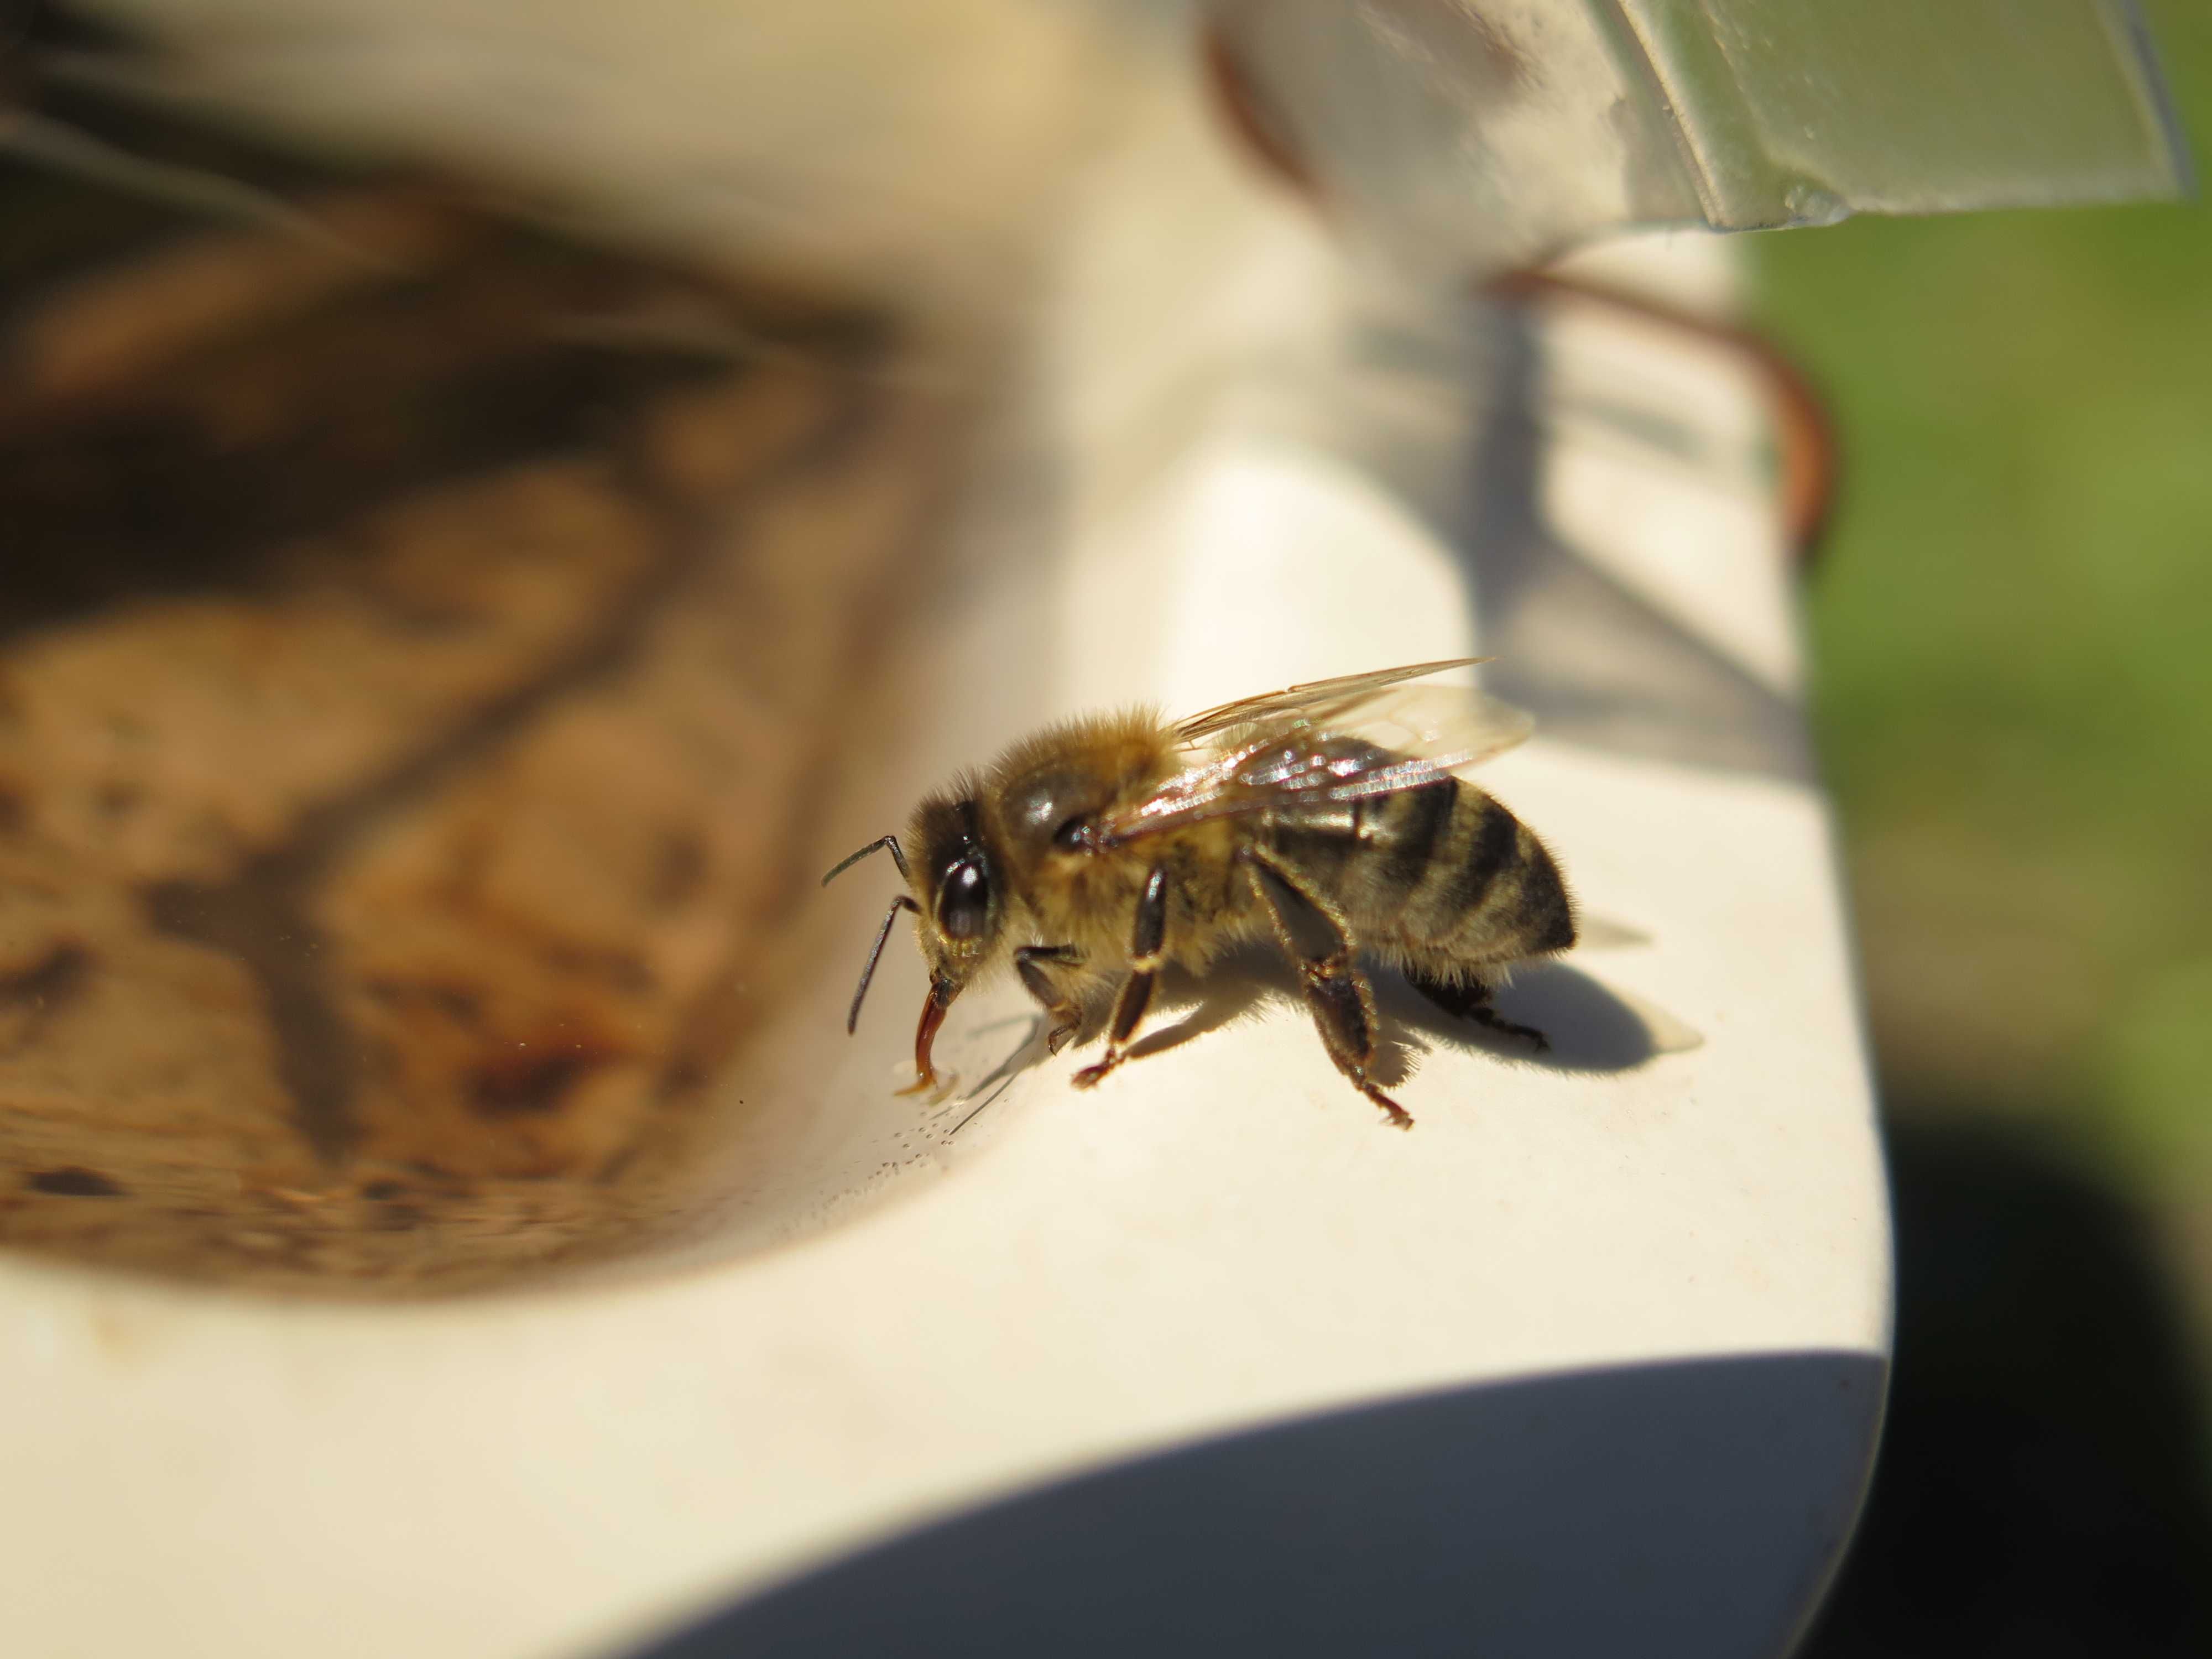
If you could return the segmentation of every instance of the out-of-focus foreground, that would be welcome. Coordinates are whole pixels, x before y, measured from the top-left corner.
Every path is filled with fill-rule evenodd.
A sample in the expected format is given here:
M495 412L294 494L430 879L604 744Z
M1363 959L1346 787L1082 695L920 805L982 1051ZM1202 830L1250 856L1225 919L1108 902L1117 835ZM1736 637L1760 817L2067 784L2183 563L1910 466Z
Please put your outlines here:
M1899 1189L1901 1290L1898 1393L1870 1521L1821 1650L1955 1651L2203 1651L2206 1491L2212 1482L2203 1428L2212 1290L2212 218L2202 204L2087 212L1874 221L1757 240L1765 319L1829 392L1845 447L1845 495L1810 598L1818 724L1843 823ZM2200 164L2212 122L2212 21L2200 8L2170 0L2147 9Z

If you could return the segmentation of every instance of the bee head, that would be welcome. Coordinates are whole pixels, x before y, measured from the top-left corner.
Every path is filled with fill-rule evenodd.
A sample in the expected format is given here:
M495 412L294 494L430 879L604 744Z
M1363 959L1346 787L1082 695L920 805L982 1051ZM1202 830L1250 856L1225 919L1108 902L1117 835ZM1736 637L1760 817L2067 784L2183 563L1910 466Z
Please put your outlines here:
M895 902L876 941L878 952L899 908L910 908L920 915L919 942L931 972L931 988L921 1011L915 1039L918 1088L935 1082L932 1054L934 1036L953 1000L990 958L1003 925L1004 906L993 859L981 833L975 790L964 788L925 800L917 810L908 833L914 851L911 860L901 853L895 837L884 837L913 892ZM854 1002L848 1029L855 1023L877 958L872 953Z
M947 987L944 999L947 1003L989 957L1002 926L1004 906L996 864L980 831L978 806L972 791L957 797L932 797L917 810L908 832L914 848L912 875L924 922L920 934L937 984Z
M936 1081L931 1055L934 1036L953 1000L990 960L1003 929L1005 908L994 860L981 832L975 788L969 787L923 801L908 831L915 853L910 859L896 836L884 836L842 860L823 877L823 885L876 851L888 851L911 890L896 898L884 918L856 988L848 1021L848 1033L854 1029L889 932L902 910L914 910L921 920L917 936L933 979L915 1034L917 1087Z

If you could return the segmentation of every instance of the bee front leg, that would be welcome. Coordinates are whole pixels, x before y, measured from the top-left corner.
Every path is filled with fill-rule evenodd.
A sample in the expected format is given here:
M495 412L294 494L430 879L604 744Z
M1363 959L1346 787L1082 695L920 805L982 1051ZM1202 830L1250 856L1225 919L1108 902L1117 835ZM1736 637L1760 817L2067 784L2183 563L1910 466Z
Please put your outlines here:
M1297 964L1309 1010L1331 1059L1361 1092L1385 1112L1390 1127L1411 1128L1411 1115L1369 1079L1366 1071L1374 1056L1376 1018L1371 987L1356 963L1346 926L1329 905L1289 869L1264 853L1249 848L1241 854L1269 912L1279 941Z
M1053 945L1019 946L1014 952L1015 967L1026 989L1042 1007L1052 1024L1048 1035L1048 1051L1054 1054L1079 1031L1081 1022L1081 1010L1055 987L1048 970L1052 967L1070 967L1081 964L1083 954L1073 943Z
M1140 1023L1152 995L1157 976L1164 963L1167 908L1167 872L1164 866L1152 867L1136 909L1130 955L1132 973L1117 994L1109 1027L1107 1052L1101 1061L1078 1073L1072 1081L1079 1089L1093 1087L1123 1061L1128 1043Z

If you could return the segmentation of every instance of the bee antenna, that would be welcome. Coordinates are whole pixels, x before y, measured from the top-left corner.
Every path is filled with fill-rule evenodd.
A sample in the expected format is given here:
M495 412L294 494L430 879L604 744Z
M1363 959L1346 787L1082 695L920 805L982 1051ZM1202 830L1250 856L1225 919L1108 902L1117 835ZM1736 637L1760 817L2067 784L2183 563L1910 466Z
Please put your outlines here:
M909 869L905 857L896 835L887 835L869 843L838 862L821 880L824 887L837 876L861 860L880 850L888 850L902 878L910 880Z
M902 908L921 913L921 906L908 895L902 894L894 899L885 915L868 956L850 1008L848 1024L848 1036L856 1031L858 1018L892 925ZM857 859L887 843L896 852L896 842L887 837L853 856Z

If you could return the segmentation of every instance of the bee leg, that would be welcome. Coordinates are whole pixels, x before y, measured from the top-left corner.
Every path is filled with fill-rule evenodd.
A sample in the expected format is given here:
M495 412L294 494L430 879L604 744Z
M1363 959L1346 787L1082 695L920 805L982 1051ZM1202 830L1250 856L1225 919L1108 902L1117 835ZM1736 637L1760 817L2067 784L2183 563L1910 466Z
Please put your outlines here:
M1099 1062L1078 1073L1072 1081L1079 1088L1092 1088L1126 1059L1126 1048L1140 1023L1152 995L1157 975L1164 961L1164 939L1167 915L1167 870L1158 865L1152 868L1136 909L1130 955L1132 972L1117 994L1109 1027L1107 1052Z
M1325 901L1292 872L1264 853L1247 848L1242 855L1251 871L1255 887L1267 906L1279 944L1297 966L1308 1008L1332 1060L1364 1096L1383 1110L1390 1127L1411 1128L1413 1120L1407 1111L1369 1079L1367 1069L1374 1055L1376 1018L1371 987L1355 963L1347 929Z
M1541 1030L1504 1018L1491 1006L1492 988L1478 979L1459 983L1432 978L1410 969L1406 975L1408 984L1441 1010L1453 1017L1468 1018L1487 1029L1528 1040L1538 1052L1548 1052L1551 1045Z
M1048 1051L1055 1054L1080 1028L1082 1012L1077 1005L1062 995L1052 981L1048 970L1050 966L1075 966L1083 961L1082 953L1073 943L1046 946L1019 946L1014 952L1015 967L1024 986L1053 1022L1048 1035Z

